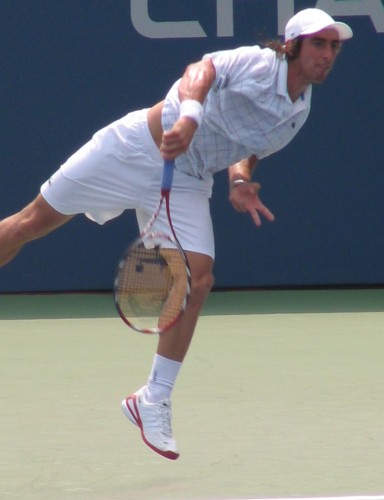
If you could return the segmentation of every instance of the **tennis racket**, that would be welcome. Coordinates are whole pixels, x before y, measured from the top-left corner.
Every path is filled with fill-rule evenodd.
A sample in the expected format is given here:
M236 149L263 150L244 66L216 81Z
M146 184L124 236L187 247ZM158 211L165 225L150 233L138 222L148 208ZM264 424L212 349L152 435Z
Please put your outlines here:
M169 199L173 179L174 161L164 161L163 173L161 185L161 198L157 209L139 236L127 249L118 263L114 284L114 302L120 316L126 324L135 330L142 333L161 333L173 327L186 308L190 293L190 271L187 258L177 238L173 227L170 212ZM169 227L169 234L154 231L156 220L162 208L164 200Z

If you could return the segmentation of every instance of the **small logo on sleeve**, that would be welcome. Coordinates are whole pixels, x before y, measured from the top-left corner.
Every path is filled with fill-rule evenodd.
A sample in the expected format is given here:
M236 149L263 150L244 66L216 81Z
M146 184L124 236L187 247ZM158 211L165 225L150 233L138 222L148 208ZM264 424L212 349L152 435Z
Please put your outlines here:
M216 92L225 88L228 86L230 79L228 75L220 75L214 88L213 91Z

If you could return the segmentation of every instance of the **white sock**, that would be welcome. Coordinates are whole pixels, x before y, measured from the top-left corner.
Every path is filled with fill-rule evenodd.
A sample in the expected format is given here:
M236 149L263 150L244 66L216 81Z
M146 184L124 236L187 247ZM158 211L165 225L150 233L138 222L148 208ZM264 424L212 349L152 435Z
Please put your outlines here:
M151 372L148 380L145 398L150 403L155 403L163 399L169 399L182 363L164 357L157 354L155 354Z

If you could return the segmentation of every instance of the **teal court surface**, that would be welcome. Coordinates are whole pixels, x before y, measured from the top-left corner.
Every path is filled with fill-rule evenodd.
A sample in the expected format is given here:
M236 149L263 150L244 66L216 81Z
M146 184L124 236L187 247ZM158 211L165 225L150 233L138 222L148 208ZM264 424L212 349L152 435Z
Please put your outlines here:
M154 453L142 443L138 430L127 421L120 409L120 400L146 382L156 344L156 336L146 336L133 332L116 316L111 295L0 295L0 499L37 500L197 500L301 498L310 499L384 500L384 289L360 290L306 290L213 292L205 308L173 394L173 427L181 452L180 459L172 463Z

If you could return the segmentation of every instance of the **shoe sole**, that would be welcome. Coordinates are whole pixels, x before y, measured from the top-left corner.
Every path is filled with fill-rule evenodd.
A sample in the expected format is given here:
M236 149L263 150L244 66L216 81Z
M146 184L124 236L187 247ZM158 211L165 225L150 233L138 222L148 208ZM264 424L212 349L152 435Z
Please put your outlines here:
M134 395L123 400L121 404L122 410L125 415L131 423L140 428L141 434L142 439L147 446L157 453L166 458L170 460L174 460L178 459L179 455L178 453L169 450L167 451L162 450L156 447L147 440L145 436L143 431L143 427L139 412L137 406L136 400L136 396Z

